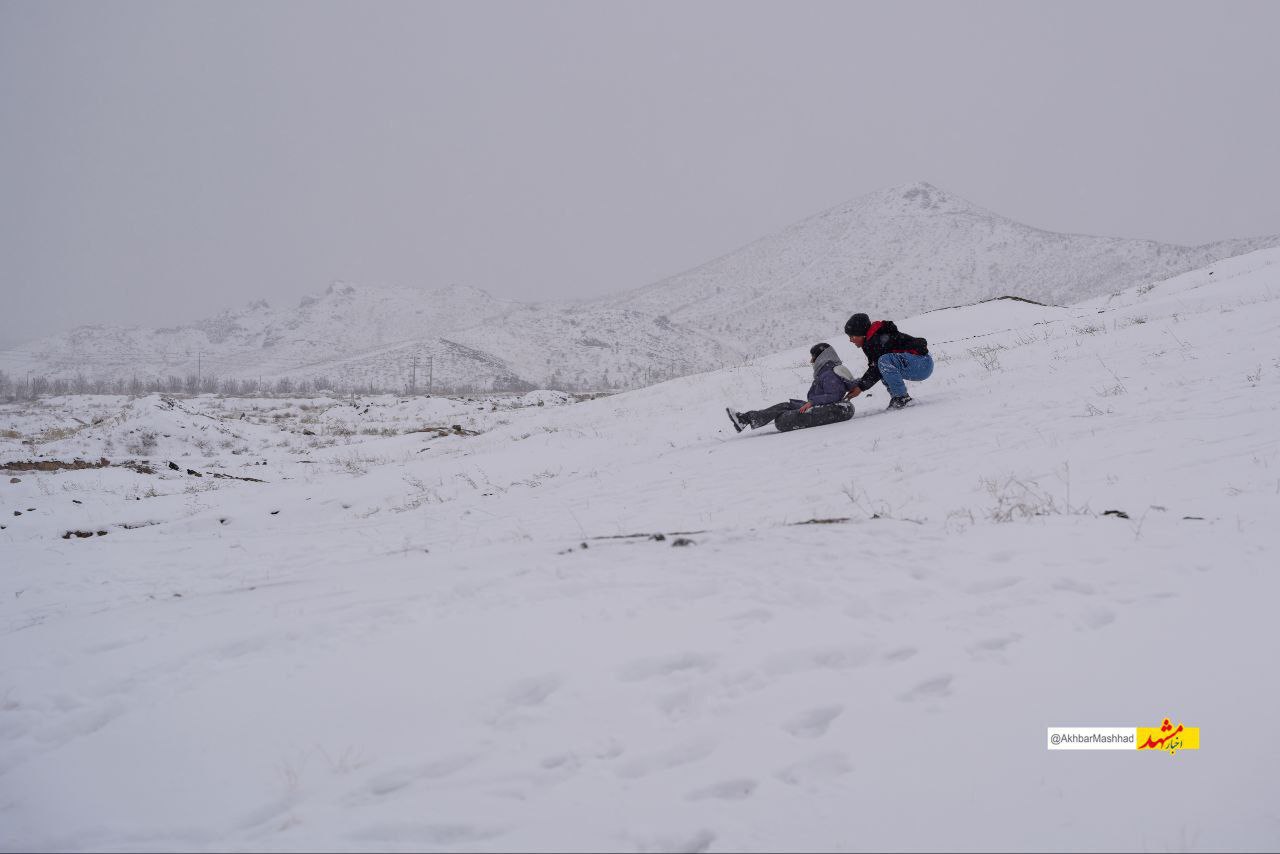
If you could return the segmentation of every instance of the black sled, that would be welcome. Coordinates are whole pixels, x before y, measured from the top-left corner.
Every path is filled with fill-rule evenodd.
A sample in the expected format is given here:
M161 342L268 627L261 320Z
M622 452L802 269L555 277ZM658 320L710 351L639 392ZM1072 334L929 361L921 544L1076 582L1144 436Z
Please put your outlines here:
M797 410L785 412L778 416L774 422L778 431L783 432L838 423L850 420L854 414L854 407L851 402L843 401L837 403L814 407L806 412L801 413Z

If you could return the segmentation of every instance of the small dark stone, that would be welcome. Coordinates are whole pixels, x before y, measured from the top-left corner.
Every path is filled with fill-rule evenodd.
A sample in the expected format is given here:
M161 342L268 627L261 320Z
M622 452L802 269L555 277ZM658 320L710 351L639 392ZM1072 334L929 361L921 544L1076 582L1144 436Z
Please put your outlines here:
M585 541L580 543L580 548L584 550L588 549L588 545Z
M104 536L108 534L108 531L104 530L100 530L96 532L97 537L98 536Z
M280 512L277 508L277 510L270 511L270 515L276 515Z
M662 542L666 540L665 534L659 533L652 535L650 539L655 541Z
M187 469L185 473L198 477L202 477L202 474L192 469Z
M178 465L172 462L168 462L168 467L172 470L178 471L180 468Z
M12 484L20 483L22 479L15 477L11 477L9 482Z
M72 499L72 502L77 504L81 504L84 503L80 500L76 499Z
M16 511L13 511L13 514L15 517L23 515L21 511L14 510Z
M1127 513L1121 510L1112 510L1104 511L1103 516L1112 516L1124 519L1129 519L1130 517Z
M689 538L679 537L672 541L672 547L682 547L697 544Z
M229 519L225 517L219 519L220 524L227 524L229 521Z

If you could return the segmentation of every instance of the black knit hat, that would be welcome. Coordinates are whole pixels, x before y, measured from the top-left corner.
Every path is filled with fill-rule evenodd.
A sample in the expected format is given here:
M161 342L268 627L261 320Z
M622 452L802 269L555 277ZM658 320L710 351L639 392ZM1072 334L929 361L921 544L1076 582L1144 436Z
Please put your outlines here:
M868 315L863 313L856 313L849 318L845 325L844 329L846 336L865 336L870 327L871 323Z
M810 349L811 362L817 358L823 351L830 348L830 345L824 342L813 345Z

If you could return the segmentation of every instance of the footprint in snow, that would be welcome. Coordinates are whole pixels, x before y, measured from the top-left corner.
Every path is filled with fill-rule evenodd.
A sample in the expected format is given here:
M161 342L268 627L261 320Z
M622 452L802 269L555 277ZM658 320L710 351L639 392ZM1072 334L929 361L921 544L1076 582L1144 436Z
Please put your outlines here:
M507 726L520 723L531 718L529 713L539 708L562 686L562 680L552 674L521 680L511 685L501 697L489 719L489 723L495 726Z
M965 592L975 595L985 594L1008 588L1020 583L1022 579L1018 577L1001 577L1003 578L989 579L972 583L965 588Z
M743 628L747 626L769 622L773 619L773 613L766 609L754 609L729 615L725 620L733 624L735 628Z
M1108 608L1102 607L1087 608L1080 614L1079 621L1085 628L1096 630L1106 627L1115 621L1117 616L1115 612Z
M749 797L754 793L758 786L757 782L748 778L741 778L727 780L702 788L690 792L686 795L686 799L695 801L712 799L723 800L743 800Z
M715 744L709 740L699 739L678 745L627 761L617 768L618 776L629 779L635 779L695 762L710 756L715 751Z
M1022 638L1017 633L1009 635L982 639L968 646L968 651L973 658L982 658L1001 652Z
M902 647L887 651L883 654L882 659L888 662L899 662L907 660L913 657L917 654L918 650L913 647Z
M442 847L449 849L461 845L489 840L506 832L505 828L489 827L460 823L387 822L373 825L347 834L348 839L360 842L384 843L408 850Z
M688 689L669 693L659 697L655 704L662 713L672 720L681 720L687 718L702 706L703 692Z
M148 636L144 634L123 637L103 642L83 648L82 653L88 655L96 655L114 651L129 646L144 642L148 640Z
M368 792L377 796L384 796L404 788L420 780L433 780L450 776L472 764L479 758L478 754L458 754L437 759L417 765L397 768L378 774L370 779L366 786Z
M814 708L795 716L783 725L783 729L798 738L811 739L819 738L825 735L832 722L843 713L844 707L840 705L833 705Z
M853 765L844 753L831 752L818 755L806 760L789 765L779 770L775 775L780 780L788 784L808 789L817 788L853 770Z
M1064 577L1059 579L1053 583L1052 588L1057 591L1068 592L1083 595L1093 595L1096 591L1091 585L1069 578Z
M566 753L556 754L543 758L539 764L542 769L550 771L559 770L567 771L576 770L580 768L582 764L581 760L575 753Z
M544 703L562 684L558 676L546 675L522 680L511 686L506 693L505 700L510 708L522 708L535 707Z
M937 699L950 695L953 677L949 675L942 675L922 682L900 695L898 699L905 702L913 702L922 700Z
M640 852L674 852L674 854L700 854L709 850L716 837L714 833L704 829L691 834L681 835L666 835L659 837L654 837L635 841L636 850Z
M865 644L846 644L846 645L797 650L781 654L771 659L765 666L766 672L776 676L815 670L846 670L855 668L866 663L872 655L872 646Z
M715 660L709 656L693 652L686 652L677 655L636 660L625 665L618 671L618 678L623 681L630 682L642 681L657 677L693 672L705 673L715 667Z

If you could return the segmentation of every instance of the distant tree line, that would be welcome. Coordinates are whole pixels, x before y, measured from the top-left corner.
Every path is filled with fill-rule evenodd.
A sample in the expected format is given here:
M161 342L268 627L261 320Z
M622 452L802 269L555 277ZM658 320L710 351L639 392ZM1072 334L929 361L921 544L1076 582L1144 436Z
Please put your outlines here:
M32 372L22 375L12 375L0 369L0 400L33 399L42 396L89 394L138 396L155 393L192 395L209 393L238 397L288 395L295 396L400 393L400 389L389 388L374 382L337 384L322 376L299 379L284 377L273 379L247 378L222 378L211 375L165 375L117 377L89 377L83 374L50 377Z
M232 397L296 396L301 397L324 396L345 397L359 395L395 394L399 395L468 394L491 392L526 392L535 386L512 378L509 382L499 381L493 388L459 384L436 383L433 388L412 388L408 385L390 385L373 380L358 382L336 382L327 376L316 376L299 379L284 377L271 379L251 378L222 378L208 374L131 375L127 377L89 377L80 372L72 376L50 376L29 372L23 375L13 375L0 370L0 401L29 400L44 396L88 394L138 396L155 393L177 395L215 394Z

